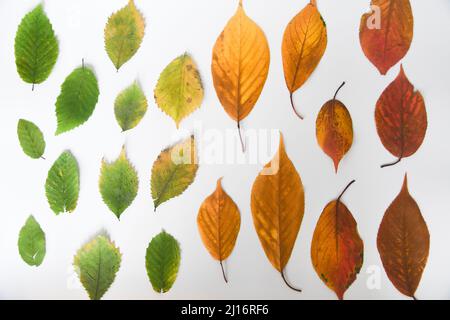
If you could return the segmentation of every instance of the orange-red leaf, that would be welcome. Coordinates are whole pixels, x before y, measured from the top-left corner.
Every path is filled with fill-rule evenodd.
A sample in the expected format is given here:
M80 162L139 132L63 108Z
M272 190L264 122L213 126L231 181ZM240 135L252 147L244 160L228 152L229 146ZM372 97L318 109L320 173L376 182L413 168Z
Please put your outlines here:
M353 128L352 119L348 110L342 102L336 99L336 94L333 99L325 103L319 113L316 122L316 135L318 143L322 149L333 161L336 173L337 172L339 163L352 146L353 138Z
M400 193L389 207L385 213L378 232L377 241L377 245L384 268L390 280L399 291L409 297L413 297L418 286L428 258L430 241L430 236L426 223L416 202L409 193L407 185L407 176L405 175L403 186Z
M327 32L326 25L317 7L315 0L311 0L309 4L303 9L290 21L285 30L282 45L282 53L284 72L286 84L291 96L291 103L295 113L301 118L294 106L292 94L301 87L311 75L319 63L326 49L327 43Z
M409 49L413 38L413 28L414 24L411 6L409 0L371 0L372 11L362 16L360 27L360 42L363 50L368 59L374 64L382 75L386 74L390 68L396 64L405 56Z
M313 265L318 275L327 286L336 293L339 299L343 299L344 294L347 289L355 280L363 264L363 256L364 246L357 230L357 223L349 210L341 201L342 194L338 199L329 203L324 209L317 223L312 240L311 251L311 256Z
M275 269L279 271L285 281L284 273L284 269L287 264L292 252L300 227L303 218L304 210L304 192L302 183L300 177L293 164L286 153L282 136L280 135L280 142L278 151L273 160L267 164L255 180L251 194L251 207L254 225L259 238L267 257Z
M385 90L380 97L376 106L375 117L378 134L383 144L388 151L399 159L397 161L384 167L398 163L401 159L413 155L421 145L424 139L427 128L427 115L424 101L422 96L419 91L414 91L414 88L407 78L402 66L399 75Z
M206 248L213 258L219 261L222 267L222 261L226 260L233 251L240 228L240 215L238 207L231 198L223 189L221 183L221 178L217 182L216 190L209 196L205 200L202 204L198 212L197 223L201 238ZM223 273L225 281L228 281L224 273Z

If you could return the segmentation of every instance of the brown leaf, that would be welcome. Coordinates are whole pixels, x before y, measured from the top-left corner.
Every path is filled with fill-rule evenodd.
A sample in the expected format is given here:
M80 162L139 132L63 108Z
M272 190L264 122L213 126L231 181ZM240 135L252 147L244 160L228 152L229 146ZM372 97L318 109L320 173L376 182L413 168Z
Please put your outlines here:
M414 24L411 6L409 0L371 0L372 11L362 16L360 27L360 42L363 50L368 59L376 66L381 74L385 75L391 67L398 63L406 54L410 47L412 41Z
M353 138L353 128L352 119L345 105L340 101L336 99L337 94L339 90L345 83L345 81L337 91L333 99L325 103L319 113L316 122L316 135L318 143L322 149L334 162L335 171L337 172L339 163L352 146Z
M407 296L414 298L415 292L418 286L428 258L430 241L430 235L425 221L416 202L409 193L407 185L407 176L405 175L403 186L400 193L388 208L385 213L378 232L377 241L377 245L384 268L390 280L399 291Z
M363 264L363 256L364 246L357 230L357 224L349 209L340 201L343 194L354 181L352 181L335 201L330 202L323 211L316 226L312 240L311 251L311 256L313 265L318 275L327 286L337 294L338 298L342 300L345 292L350 285L354 282Z
M259 238L267 257L275 269L279 271L287 285L294 290L301 291L289 285L285 278L284 271L292 252L300 227L304 213L304 192L302 183L300 177L293 164L286 153L282 136L280 135L280 142L278 151L273 160L265 166L254 182L251 195L251 207L254 225Z
M240 215L239 210L235 203L223 189L221 183L222 178L217 181L217 189L209 196L205 200L202 204L198 212L197 223L201 238L206 248L213 258L219 261L221 266L223 275L225 282L228 282L224 271L222 262L228 258L233 251L240 228Z
M240 134L240 123L251 111L259 98L267 78L270 61L270 52L266 37L260 27L246 15L242 6L242 0L241 0L236 13L230 20L218 38L213 49L212 66L212 73L215 90L223 107L230 117L237 122L239 132ZM244 150L244 144L241 136L242 146Z
M311 0L309 4L289 22L284 33L282 45L282 53L284 72L287 87L290 93L290 98L292 107L295 113L299 118L304 119L296 110L293 101L293 93L303 85L317 67L326 49L327 43L327 32L326 25L317 7L315 0Z
M383 144L388 151L399 159L396 162L381 166L384 167L395 165L403 159L412 155L416 152L423 142L427 128L427 114L424 101L422 96L419 91L414 91L414 88L407 78L402 66L399 75L385 90L380 97L376 105L375 118L378 134Z

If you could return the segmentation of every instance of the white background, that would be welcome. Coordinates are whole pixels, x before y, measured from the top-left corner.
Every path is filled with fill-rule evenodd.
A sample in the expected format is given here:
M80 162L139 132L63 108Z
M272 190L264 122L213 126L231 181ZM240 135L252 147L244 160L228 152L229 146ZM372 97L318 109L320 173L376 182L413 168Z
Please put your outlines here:
M389 281L382 267L376 245L377 230L385 210L400 190L404 174L408 171L410 191L420 207L431 234L430 257L417 293L419 299L450 299L450 166L450 89L450 45L448 35L450 28L450 2L446 0L411 0L416 24L413 43L403 62L407 76L424 97L428 113L429 127L424 143L415 155L396 166L381 170L379 165L394 159L383 147L377 135L374 120L374 106L381 92L398 74L399 64L382 77L362 53L358 37L360 16L369 10L369 1L318 1L319 8L327 24L329 43L325 54L315 73L295 95L296 105L306 118L301 122L291 111L283 74L280 49L284 28L293 16L307 4L308 0L244 0L245 11L265 30L271 50L270 72L259 102L242 124L245 130L280 129L284 134L287 151L301 176L306 191L306 209L300 232L286 271L291 283L303 289L303 293L296 293L287 288L266 258L253 226L250 209L251 186L263 163L271 157L270 153L255 164L202 164L194 183L184 194L162 205L155 215L150 194L150 173L153 162L161 150L194 130L195 125L203 126L203 132L195 132L199 143L206 142L208 130L217 129L223 138L228 129L236 139L235 124L222 109L214 91L210 70L212 47L218 35L235 11L238 1L222 0L135 0L146 19L146 36L137 54L117 72L104 50L103 31L108 15L126 5L126 0L45 0L44 5L60 43L60 55L51 76L33 92L18 76L14 61L14 38L20 19L40 1L1 1L0 6L0 257L0 298L86 299L87 295L72 270L73 255L85 241L102 229L107 230L123 254L121 269L104 299L335 299L335 294L323 284L312 267L309 249L315 225L324 206L336 197L351 179L358 180L342 199L354 215L365 246L364 265L358 278L345 294L348 299L404 299ZM214 190L217 178L224 176L223 186L241 209L242 225L235 250L226 264L230 281L228 285L223 282L218 263L212 259L202 245L196 226L197 211L203 199ZM205 99L201 108L182 123L178 135L173 121L159 110L154 103L153 90L160 72L171 60L186 51L190 52L198 64L205 88ZM94 68L99 80L100 96L95 112L86 124L68 133L56 137L55 101L65 78L83 59ZM344 79L347 83L338 96L347 106L353 118L355 137L353 147L341 163L339 174L334 173L332 162L318 147L315 137L315 119L322 104L331 99L336 88ZM139 195L118 221L102 201L97 187L101 158L116 159L124 142L140 177ZM47 171L64 149L70 149L79 161L81 176L81 189L78 207L74 213L55 216L47 204L44 188ZM148 242L163 228L178 239L182 249L182 260L178 278L170 292L162 296L153 291L146 275L144 256ZM114 118L113 105L116 95L135 80L139 80L149 100L148 112L139 126L123 135ZM30 214L34 215L46 233L47 255L39 268L30 267L21 260L17 247L18 232ZM41 128L47 141L46 160L33 160L24 155L17 140L16 128L19 117L31 120ZM217 147L226 154L233 154L231 147L223 151L219 140ZM369 284L378 279L380 288L374 288Z

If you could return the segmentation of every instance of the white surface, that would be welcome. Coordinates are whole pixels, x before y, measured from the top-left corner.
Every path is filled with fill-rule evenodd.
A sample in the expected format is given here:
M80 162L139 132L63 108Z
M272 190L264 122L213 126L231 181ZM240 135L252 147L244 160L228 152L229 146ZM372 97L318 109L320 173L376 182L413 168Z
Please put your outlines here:
M198 64L205 88L205 99L201 108L181 124L185 136L200 123L204 131L195 133L205 152L209 129L217 129L222 138L229 129L235 139L235 125L222 109L213 88L210 67L213 44L229 18L234 14L238 0L182 0L136 1L147 22L145 39L137 54L116 73L103 47L103 30L109 15L126 4L126 0L92 1L45 0L44 6L60 42L60 54L54 70L46 82L37 86L34 92L18 76L14 61L14 38L20 19L40 1L0 1L0 147L2 151L0 170L0 298L86 299L87 295L80 286L71 266L74 253L89 238L104 227L123 253L121 269L104 299L239 299L243 298L280 299L335 299L335 295L321 281L312 267L309 250L316 222L325 205L336 197L351 179L358 180L342 199L355 216L365 247L364 265L359 276L345 296L349 299L404 299L388 280L382 266L376 246L377 229L385 210L400 190L404 173L408 172L410 190L421 208L431 234L431 252L417 295L419 299L450 299L450 233L450 143L450 105L450 45L447 34L450 29L450 2L446 0L411 0L415 19L415 33L411 48L403 63L408 77L424 96L428 112L429 128L423 145L415 155L395 167L381 170L378 165L394 159L383 147L376 133L373 114L376 101L383 90L398 75L399 65L391 69L387 76L381 76L362 53L358 37L360 17L368 8L369 1L319 1L319 8L327 24L329 40L327 50L317 70L295 97L298 108L307 118L302 122L291 111L283 75L280 49L283 31L290 19L307 4L308 0L245 0L246 12L265 30L271 49L270 73L259 102L243 124L244 130L279 129L284 133L287 150L302 178L306 193L306 208L303 223L286 273L290 281L303 289L303 293L296 293L287 288L266 258L253 226L250 209L251 186L263 163L271 157L270 151L255 164L202 164L195 182L183 195L164 204L154 214L149 182L152 164L161 150L179 138L173 121L157 109L153 99L153 90L160 72L174 58L185 51L190 52ZM219 267L203 247L196 226L197 211L203 199L214 190L217 178L223 176L224 187L241 209L242 225L235 250L227 263L230 285L224 285ZM65 78L83 59L94 68L99 80L100 96L94 114L84 126L55 138L56 122L53 107ZM355 135L354 145L342 162L338 176L334 174L332 162L315 143L315 118L322 104L330 98L343 79L348 82L338 96L347 106L353 118ZM129 157L138 170L140 181L138 196L119 222L103 203L97 188L101 157L116 159L124 142L127 146ZM79 161L81 173L81 190L78 207L73 214L54 215L47 204L44 187L47 171L64 149L70 149ZM181 242L182 260L178 278L169 294L159 295L153 291L146 275L144 260L146 247L153 236L160 232L163 227ZM117 93L135 80L139 80L149 100L149 110L140 125L126 134L121 134L113 113L113 102ZM40 268L29 267L21 260L17 248L18 233L29 214L34 214L46 233L48 252ZM18 118L32 120L43 130L47 143L46 160L32 160L23 154L15 134ZM373 290L368 270L378 270L380 287ZM217 144L220 151L233 155L231 148L224 150Z

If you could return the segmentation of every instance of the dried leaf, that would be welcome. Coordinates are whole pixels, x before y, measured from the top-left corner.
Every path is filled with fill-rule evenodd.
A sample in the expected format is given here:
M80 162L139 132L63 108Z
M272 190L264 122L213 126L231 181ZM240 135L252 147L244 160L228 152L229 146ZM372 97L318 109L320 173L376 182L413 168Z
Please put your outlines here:
M331 201L324 209L317 223L314 233L311 246L311 256L312 262L317 274L327 286L337 294L338 298L342 300L347 289L355 280L363 264L363 256L364 246L357 230L357 223L349 210L341 200L344 193L354 181L352 181L335 201Z
M24 119L20 119L18 123L17 132L20 144L25 154L34 159L37 159L42 157L44 153L46 145L43 135L40 129L33 123Z
M101 173L99 183L99 188L104 202L115 215L116 215L119 220L121 215L131 204L137 195L139 182L137 173L135 169L128 159L126 155L125 147L123 147L118 159L113 162L109 163L103 159L102 162Z
M227 278L224 271L222 262L230 256L234 248L240 227L240 215L238 207L228 194L223 189L221 183L222 178L217 181L217 189L209 196L205 200L202 204L198 212L197 223L201 238L206 248L213 258L219 260L225 282L228 282Z
M139 85L135 82L130 86L122 91L117 97L115 101L114 110L116 119L123 131L129 130L137 126L144 116L147 110L148 103L144 93Z
M171 62L163 71L161 74L154 92L156 102L159 108L168 115L175 121L177 128L182 120L198 108L199 108L203 100L203 88L199 72L195 63L189 55L185 53Z
M76 255L75 255L73 264L75 267L81 282L88 294L91 300L100 300L110 287L114 281L121 264L121 254L119 250L107 235L103 235L99 235L79 249Z
M39 224L31 214L25 224L21 229L19 234L18 245L20 255L27 264L31 266L37 266L41 265L45 256L46 252L46 245L45 234L41 228Z
M66 132L75 128L86 122L92 114L98 101L99 91L97 79L93 71L83 63L81 67L76 68L65 80L61 87L61 92L57 99L56 104L57 128L56 135Z
M212 66L212 71L214 86L218 97L223 107L230 117L237 122L239 132L240 134L240 123L251 111L259 98L267 78L270 61L270 53L268 44L265 35L259 26L246 15L243 8L241 0L236 13L229 21L217 40L213 49ZM245 149L244 143L241 136L242 149Z
M280 135L280 142L278 152L272 161L265 166L254 182L251 194L251 207L254 225L259 238L267 257L275 269L279 271L283 279L289 287L295 290L300 291L289 285L285 278L284 271L292 252L300 227L304 213L304 192L302 183L300 177L293 164L286 153L282 136Z
M345 83L345 81L338 90L332 100L330 100L324 104L319 113L316 122L316 135L318 143L322 149L333 161L336 173L338 170L339 162L349 150L351 148L353 140L353 127L351 115L344 104L340 101L336 99L337 94L339 90Z
M304 119L295 108L293 100L293 94L306 82L318 65L327 47L327 30L326 25L317 7L316 0L311 0L309 4L289 22L284 33L282 45L282 53L284 72L287 87L290 93L290 98L292 107L296 115L301 119Z
M364 14L361 19L360 30L360 42L365 55L377 68L382 75L386 74L390 68L396 64L405 56L409 49L413 38L413 30L414 24L411 6L409 0L371 0L371 12Z
M31 83L34 90L34 85L42 83L47 79L56 63L59 53L59 46L51 24L43 9L42 3L38 5L22 19L16 34L14 47L15 53L15 59L17 71L24 82Z
M385 148L392 154L399 159L393 163L381 166L384 167L395 165L403 159L412 155L419 149L424 140L427 128L427 114L424 101L422 96L419 91L414 91L414 88L407 78L402 66L399 75L384 91L377 102L375 114L375 118L378 134Z
M107 24L104 31L105 47L107 53L117 70L135 54L141 45L144 36L145 24L143 16L136 7L133 0L129 0L128 5L124 7L109 17Z
M152 239L148 246L146 253L146 268L148 276L154 290L159 293L165 293L169 291L173 285L177 277L181 258L181 254L178 241L172 236L163 230L163 231Z
M390 280L397 289L405 295L414 298L415 293L418 286L429 255L430 235L425 221L416 202L409 193L407 185L407 176L405 175L404 182L400 193L385 212L384 216L379 228L377 239L377 245L384 268Z
M155 211L159 205L173 198L182 194L193 182L198 169L197 152L196 152L194 136L191 137L182 142L177 144L162 151L153 165L151 179L151 190Z

